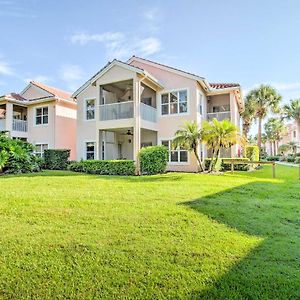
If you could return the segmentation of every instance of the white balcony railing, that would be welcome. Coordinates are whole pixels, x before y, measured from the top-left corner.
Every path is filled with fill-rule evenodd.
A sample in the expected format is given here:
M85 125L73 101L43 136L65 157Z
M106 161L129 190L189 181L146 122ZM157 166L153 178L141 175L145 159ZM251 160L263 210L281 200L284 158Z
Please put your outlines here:
M141 111L141 118L144 120L156 123L157 121L157 109L151 106L147 105L143 103L142 102L140 107Z
M125 119L133 118L133 101L129 101L127 102L123 102L115 103L100 105L100 121L112 120Z
M0 119L0 131L5 131L6 125L6 120L4 119Z
M209 120L213 120L214 118L218 120L218 121L222 121L226 119L230 120L231 119L231 115L230 111L225 111L225 112L209 113L207 113L207 119Z
M26 132L27 132L27 121L15 119L13 119L12 128L13 131Z

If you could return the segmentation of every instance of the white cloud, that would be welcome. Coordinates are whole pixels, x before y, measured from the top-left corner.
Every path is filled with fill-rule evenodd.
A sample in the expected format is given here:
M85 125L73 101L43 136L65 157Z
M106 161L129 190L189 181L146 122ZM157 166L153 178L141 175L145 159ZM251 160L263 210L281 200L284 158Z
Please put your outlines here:
M10 65L0 57L0 75L14 75L14 72Z
M47 76L42 75L38 75L34 77L26 78L24 81L27 83L31 82L29 81L34 81L44 83L49 83L54 80L51 80L53 79Z
M160 51L161 47L161 42L158 38L154 37L139 38L133 37L129 34L127 34L120 32L106 32L99 34L95 34L81 33L72 35L70 38L71 43L76 44L83 46L93 42L102 44L106 49L108 58L110 59L117 58L121 59L126 58L134 54L142 56L148 56L156 53Z
M75 65L63 65L60 70L59 73L61 79L65 82L67 86L71 91L75 91L80 85L85 77L85 75L83 71L79 66Z

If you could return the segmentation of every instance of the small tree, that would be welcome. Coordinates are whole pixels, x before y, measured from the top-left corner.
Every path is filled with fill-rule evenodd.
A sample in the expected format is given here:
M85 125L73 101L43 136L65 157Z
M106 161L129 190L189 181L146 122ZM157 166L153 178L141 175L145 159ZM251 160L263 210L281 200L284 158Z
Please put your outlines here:
M245 139L240 136L238 128L232 123L228 120L219 121L216 119L211 120L213 121L203 123L202 139L206 144L209 149L212 149L212 154L211 161L209 167L209 172L211 172L216 164L220 156L220 152L222 148L228 149L235 144L240 143L244 143Z
M177 130L175 134L175 138L174 138L171 146L175 148L182 147L188 151L193 152L197 160L199 170L202 172L205 170L204 165L200 158L198 154L198 150L202 137L202 133L201 129L199 129L198 125L195 121L191 122L186 121L182 127L182 129Z

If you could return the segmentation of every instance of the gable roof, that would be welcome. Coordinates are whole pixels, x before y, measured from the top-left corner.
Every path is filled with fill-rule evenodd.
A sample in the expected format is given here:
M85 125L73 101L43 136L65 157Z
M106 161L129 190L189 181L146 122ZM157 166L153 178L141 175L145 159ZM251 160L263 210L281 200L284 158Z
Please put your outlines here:
M14 92L4 95L0 96L0 98L11 99L11 100L24 101L28 101L19 94L17 93L12 93Z
M87 81L78 89L72 94L73 98L77 97L80 93L84 91L88 86L92 84L108 71L114 66L119 66L137 73L145 76L162 89L163 87L155 77L154 77L149 73L143 69L142 68L131 65L129 63L114 59L113 61L109 62L101 69Z
M73 101L73 99L71 97L71 93L67 92L57 88L49 86L39 82L33 81L32 81L29 83L49 93L55 97L71 101Z

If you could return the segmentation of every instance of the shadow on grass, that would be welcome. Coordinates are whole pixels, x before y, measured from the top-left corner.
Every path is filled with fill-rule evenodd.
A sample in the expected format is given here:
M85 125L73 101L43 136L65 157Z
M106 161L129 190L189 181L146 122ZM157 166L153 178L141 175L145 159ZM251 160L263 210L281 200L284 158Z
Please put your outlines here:
M211 299L300 299L300 198L299 194L300 186L299 182L287 181L283 183L254 182L228 190L181 204L206 215L217 222L222 223L248 235L260 236L264 241L239 262L207 290L203 292L195 291L190 298Z

